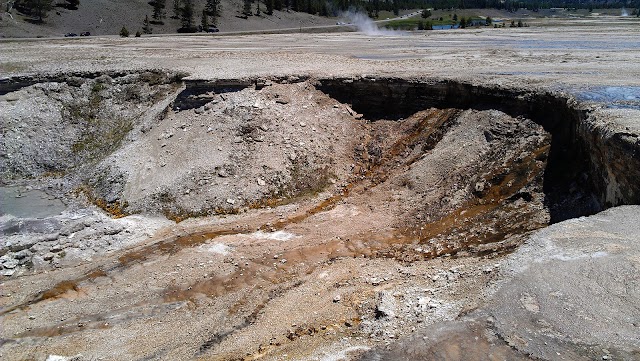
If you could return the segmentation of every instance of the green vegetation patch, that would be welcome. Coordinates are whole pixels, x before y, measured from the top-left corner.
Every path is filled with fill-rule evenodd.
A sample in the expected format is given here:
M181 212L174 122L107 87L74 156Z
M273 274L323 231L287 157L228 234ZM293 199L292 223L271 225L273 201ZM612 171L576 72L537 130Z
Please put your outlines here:
M74 155L86 161L97 161L118 148L126 136L133 128L134 124L133 120L122 117L118 117L108 116L103 113L105 91L107 91L107 86L103 83L97 81L91 85L89 96L84 99L80 97L73 102L65 106L63 113L74 124L79 124L81 131L80 137L71 145L71 150Z
M443 18L441 21L439 18L431 19L424 19L419 17L410 18L393 20L385 24L385 28L389 29L400 30L415 30L419 28L421 24L425 25L430 22L432 26L441 25L455 25L456 22L448 18Z

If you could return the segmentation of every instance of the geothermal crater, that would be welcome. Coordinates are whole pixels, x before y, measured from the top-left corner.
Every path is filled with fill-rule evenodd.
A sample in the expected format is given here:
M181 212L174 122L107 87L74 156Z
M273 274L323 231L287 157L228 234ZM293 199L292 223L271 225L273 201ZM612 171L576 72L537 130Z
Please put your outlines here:
M589 110L563 94L476 86L439 79L345 78L324 79L291 77L206 81L181 79L182 75L150 71L135 73L79 74L39 79L11 79L0 86L0 114L3 118L0 166L4 187L26 193L37 190L65 202L68 210L41 218L2 216L2 273L9 278L53 269L52 275L35 276L41 291L22 294L2 309L9 332L2 340L17 358L34 354L34 343L73 354L82 348L96 355L115 351L115 358L155 356L170 359L201 357L221 359L257 358L270 353L302 354L329 352L318 345L336 344L343 335L364 336L374 345L410 332L420 323L451 319L483 296L478 286L491 279L492 259L516 248L532 231L556 222L640 201L638 142L600 132ZM400 286L406 296L421 300L416 308L393 293ZM174 330L190 329L176 337ZM111 335L129 335L115 340Z

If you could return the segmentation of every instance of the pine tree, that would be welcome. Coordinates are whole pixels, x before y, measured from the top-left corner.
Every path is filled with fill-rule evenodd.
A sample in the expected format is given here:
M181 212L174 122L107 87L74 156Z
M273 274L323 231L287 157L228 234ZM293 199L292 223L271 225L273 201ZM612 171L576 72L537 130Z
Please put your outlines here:
M274 5L274 0L265 0L266 12L267 15L273 15Z
M145 34L150 34L152 33L152 29L150 25L150 22L147 14L143 23L143 27L142 29Z
M182 13L181 0L173 0L173 14L172 18L174 19L178 19L181 17Z
M219 17L221 14L221 9L220 0L207 0L205 7L205 12L206 10L207 14L211 19L211 20L210 24L215 26L217 25L217 21Z
M260 1L258 1L260 0L256 1L256 11L255 15L258 16L260 16L261 13L260 8Z
M162 25L163 23L162 19L165 17L165 11L164 11L166 4L166 0L157 0L153 3L154 8L152 16L153 20L152 23Z
M127 30L125 26L123 26L119 33L121 37L129 37L129 31Z
M209 28L209 19L208 21L209 16L207 14L206 10L203 10L201 16L201 26L203 31L208 32Z
M220 8L220 0L207 0L205 6L205 10L207 14L207 15L217 17L215 16L219 16Z
M42 23L47 14L53 7L53 0L23 0L16 3L16 7L28 14L32 16L37 22Z
M181 19L182 29L189 31L192 31L194 28L194 11L193 0L183 0L183 6L181 10Z
M322 2L320 10L320 16L328 17L329 16L329 12L328 7L326 2ZM378 15L377 12L375 12L375 16L377 19Z
M242 14L246 16L250 16L252 15L251 10L251 5L252 1L250 0L244 0L243 10Z

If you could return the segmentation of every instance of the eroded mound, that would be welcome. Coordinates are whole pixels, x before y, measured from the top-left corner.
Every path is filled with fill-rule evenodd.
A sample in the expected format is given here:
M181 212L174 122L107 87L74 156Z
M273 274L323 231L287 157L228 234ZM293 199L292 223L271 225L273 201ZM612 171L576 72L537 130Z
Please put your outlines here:
M5 96L6 114L13 119L6 127L8 149L3 155L3 172L13 179L43 177L51 193L87 196L89 201L116 216L138 213L162 214L178 222L190 217L223 214L235 214L256 208L275 207L319 197L319 203L302 218L263 225L265 229L274 230L335 207L368 209L346 215L332 226L337 237L346 239L360 233L382 242L379 246L355 247L365 253L411 260L467 251L474 253L496 252L514 248L528 232L548 224L551 217L543 182L552 137L541 126L523 116L513 117L497 110L423 109L405 118L393 118L388 111L372 109L373 121L317 89L314 81L274 82L178 85L171 75L151 72L36 84ZM41 268L44 258L60 263L50 252L83 258L76 244L55 233L61 227L49 229L44 237L51 244L29 251L31 232L6 233L26 266L36 257ZM39 102L47 105L39 117L26 112ZM16 148L22 136L30 140L29 147ZM114 249L108 241L103 243L106 249ZM345 256L359 253L351 250Z
M277 84L258 90L252 87L239 90L213 89L197 96L205 100L202 106L183 110L176 105L164 115L161 121L137 141L126 145L98 165L99 171L88 182L97 196L125 204L128 213L149 212L163 213L172 218L180 219L201 215L235 213L242 209L277 205L295 197L315 195L332 184L349 177L355 141L366 131L365 122L354 119L342 105L306 83ZM121 178L123 182L110 182Z
M2 95L3 129L2 170L6 184L41 190L65 200L70 211L54 217L32 220L3 215L2 271L8 278L0 314L6 326L1 333L3 349L15 359L46 357L42 352L81 353L86 357L193 359L315 358L352 356L438 321L450 320L478 307L503 258L498 257L519 245L533 231L559 219L588 213L618 202L634 202L636 184L629 181L637 171L634 143L585 131L593 126L585 112L569 107L566 99L447 83L432 84L375 79L300 80L296 79L178 82L170 75L152 72L61 80L29 85ZM473 322L464 330L466 339L475 337L483 324ZM182 223L151 219L147 214L162 214ZM26 108L44 104L38 117ZM598 166L614 155L619 158L603 169ZM490 334L479 345L486 348L494 340ZM499 351L508 356L514 353L501 343ZM26 287L21 281L26 274L33 281Z

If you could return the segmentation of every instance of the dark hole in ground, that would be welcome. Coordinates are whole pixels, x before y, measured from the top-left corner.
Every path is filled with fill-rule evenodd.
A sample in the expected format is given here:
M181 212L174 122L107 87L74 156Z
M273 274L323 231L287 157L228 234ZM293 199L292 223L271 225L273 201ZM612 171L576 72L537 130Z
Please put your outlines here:
M251 85L251 82L233 81L224 82L220 81L213 84L209 82L189 82L189 86L183 91L182 91L174 101L172 107L174 111L187 110L198 108L214 100L217 95L232 92L239 91Z
M610 180L601 167L605 161L601 159L600 140L585 127L584 122L589 115L587 111L568 105L569 99L551 93L478 86L446 80L410 81L403 79L349 79L323 79L315 86L340 102L351 104L353 109L369 120L405 118L420 110L431 108L450 108L483 110L496 109L514 117L523 116L543 126L546 131L552 134L552 142L544 178L544 192L553 223L576 217L593 214L611 206L638 202L638 192L632 189L612 201L607 194ZM627 152L627 157L633 158L633 152ZM637 188L632 182L627 186ZM618 151L614 148L610 153ZM484 136L491 137L491 133Z

